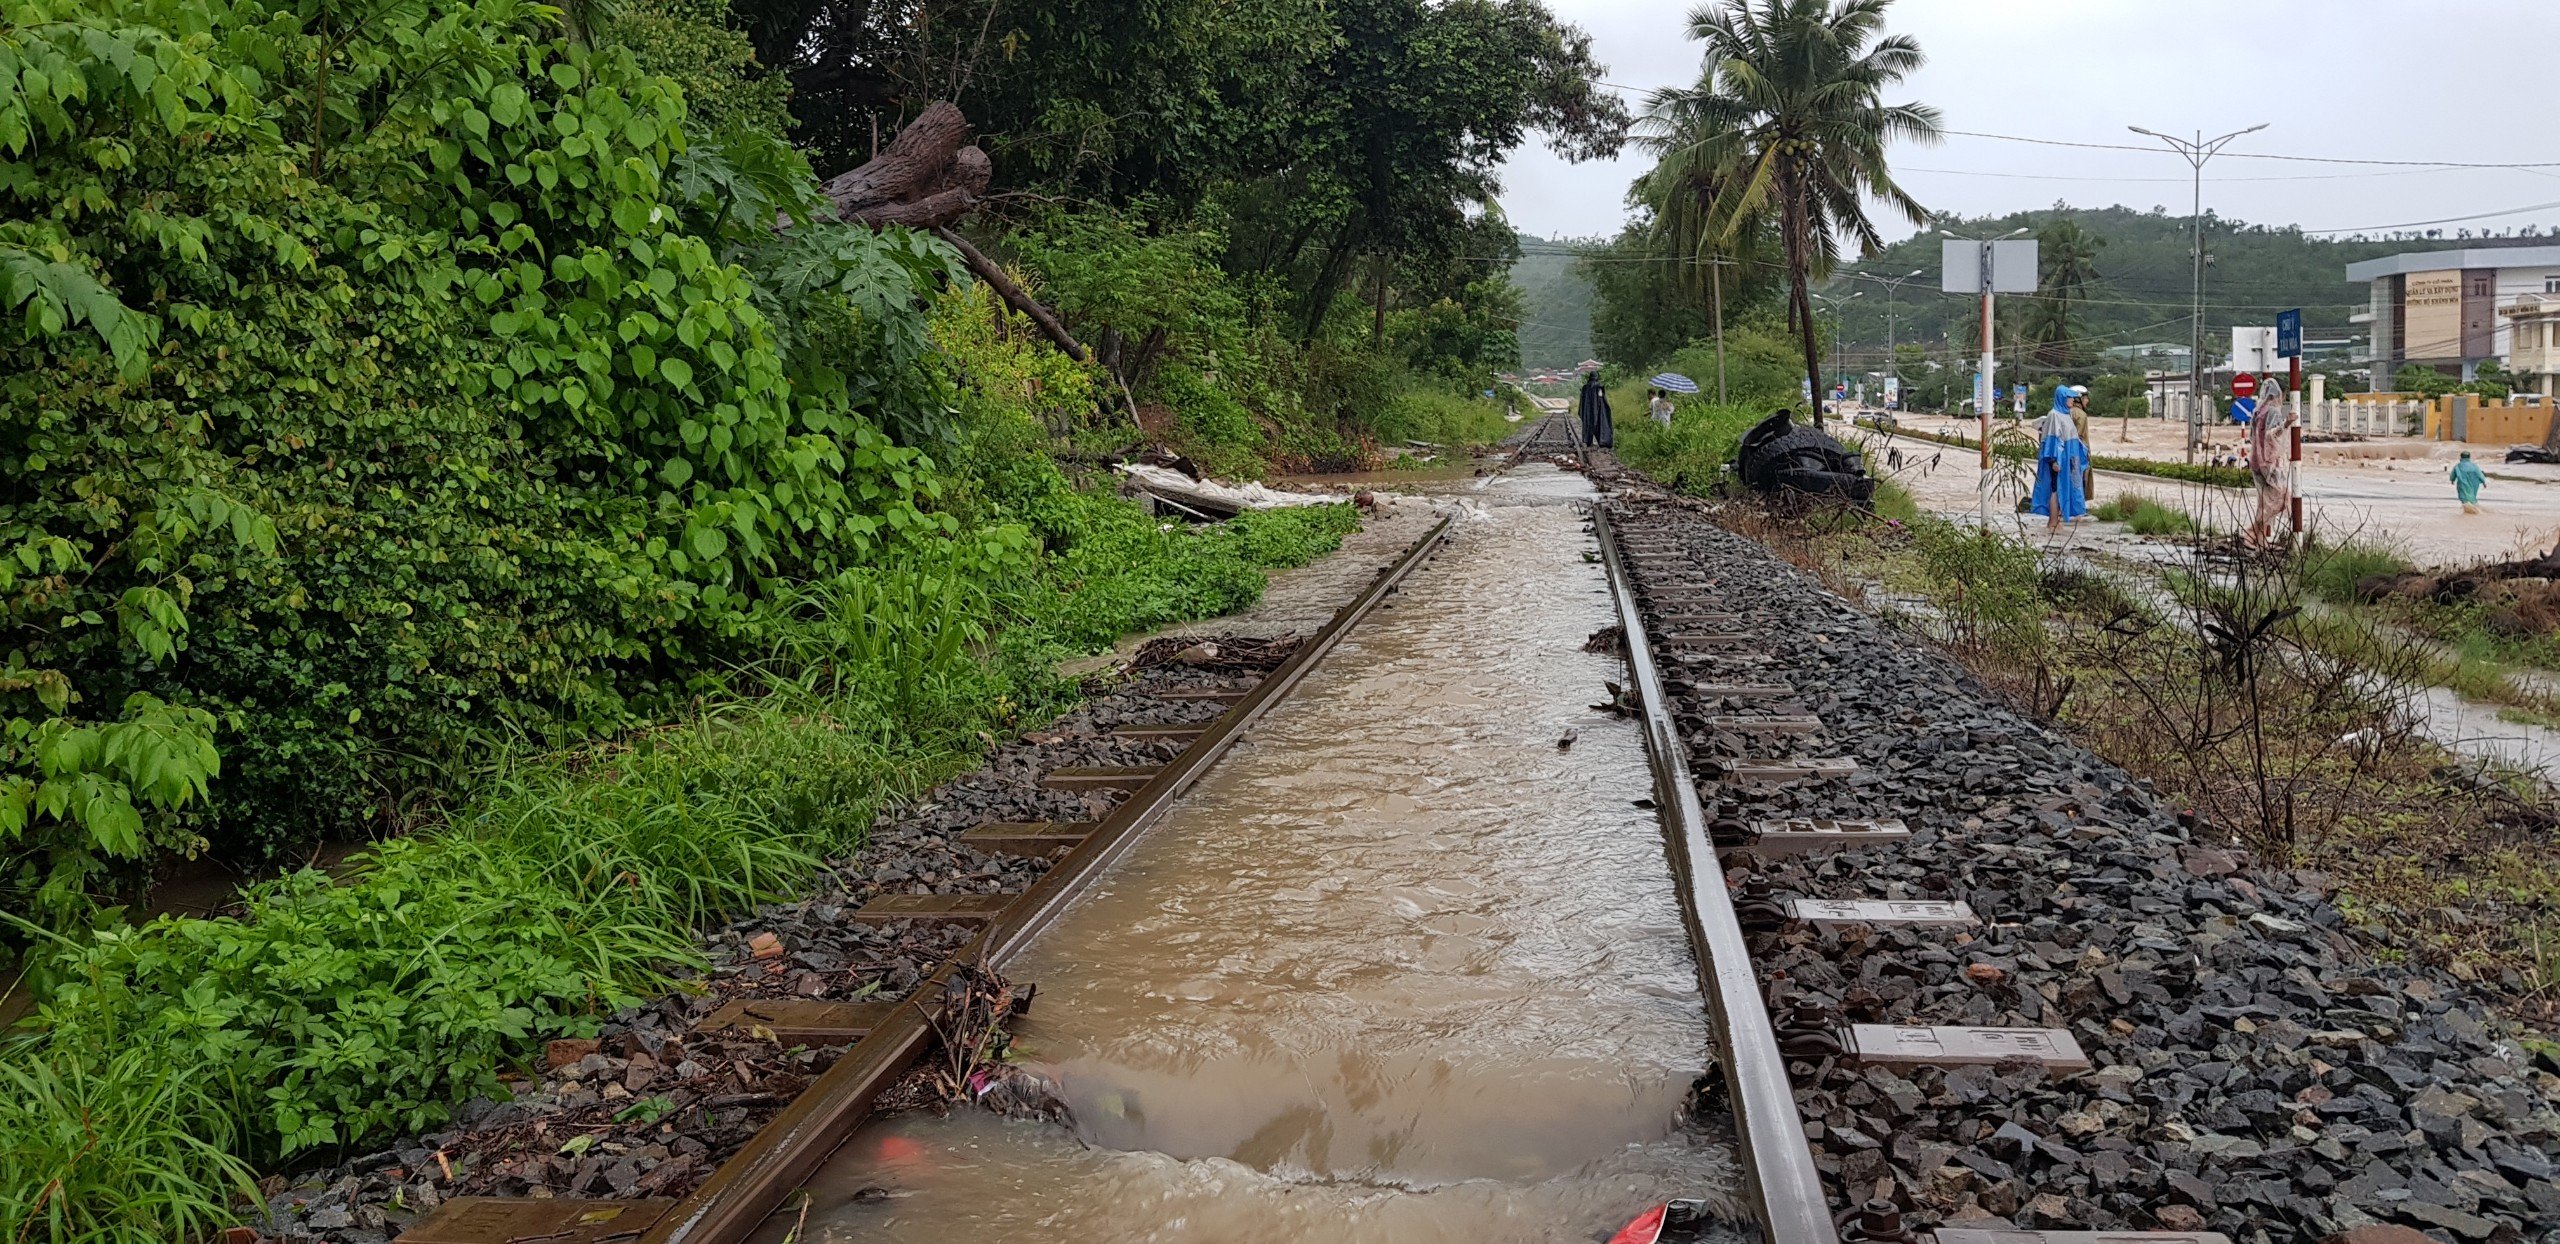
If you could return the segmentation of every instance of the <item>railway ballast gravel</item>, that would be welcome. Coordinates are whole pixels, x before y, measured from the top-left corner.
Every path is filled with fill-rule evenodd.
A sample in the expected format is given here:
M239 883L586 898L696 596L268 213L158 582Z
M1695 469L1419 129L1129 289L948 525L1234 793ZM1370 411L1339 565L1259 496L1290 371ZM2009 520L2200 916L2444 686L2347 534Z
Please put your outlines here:
M1705 608L1729 613L1742 645L1657 649L1704 797L1726 837L1773 818L1900 818L1912 832L1901 844L1737 865L1737 881L1766 904L1793 898L1964 901L1982 921L1970 930L1889 924L1772 924L1754 939L1754 960L1791 1055L1799 1107L1836 1206L1892 1199L1915 1227L2214 1230L2251 1244L2319 1240L2355 1227L2394 1223L2449 1242L2560 1240L2560 1077L2536 1063L2482 1001L2449 976L2384 961L2349 931L2320 874L2259 866L2237 847L2184 827L2147 785L2004 705L1953 662L1844 602L1755 542L1717 526L1684 503L1629 493L1610 505L1620 538L1681 550L1679 570L1657 555L1635 574L1657 645L1668 614ZM1858 1066L1825 1035L1853 1023L2067 1029L2094 1066L2059 1078L2027 1063L1953 1068ZM1716 781L1720 761L1790 755L1854 758L1854 774L1758 786ZM1798 736L1720 729L1707 718L1741 713L1817 715L1821 732ZM1740 702L1700 688L1747 682L1790 684L1793 700Z

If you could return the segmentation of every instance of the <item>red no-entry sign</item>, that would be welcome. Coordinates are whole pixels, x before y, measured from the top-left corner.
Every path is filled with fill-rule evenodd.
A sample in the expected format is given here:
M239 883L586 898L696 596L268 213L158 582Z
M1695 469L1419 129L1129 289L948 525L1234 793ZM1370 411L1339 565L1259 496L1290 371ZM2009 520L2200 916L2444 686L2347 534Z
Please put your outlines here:
M2257 387L2257 380L2253 374L2244 371L2234 374L2231 383L2231 391L2235 397L2254 397Z

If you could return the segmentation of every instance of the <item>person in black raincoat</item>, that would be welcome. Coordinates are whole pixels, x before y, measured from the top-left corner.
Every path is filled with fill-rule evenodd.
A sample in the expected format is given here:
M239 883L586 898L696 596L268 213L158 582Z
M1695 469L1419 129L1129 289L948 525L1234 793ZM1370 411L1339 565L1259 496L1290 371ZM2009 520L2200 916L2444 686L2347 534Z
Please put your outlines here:
M1579 416L1582 439L1587 447L1614 448L1614 434L1608 398L1596 371L1587 373L1580 393Z

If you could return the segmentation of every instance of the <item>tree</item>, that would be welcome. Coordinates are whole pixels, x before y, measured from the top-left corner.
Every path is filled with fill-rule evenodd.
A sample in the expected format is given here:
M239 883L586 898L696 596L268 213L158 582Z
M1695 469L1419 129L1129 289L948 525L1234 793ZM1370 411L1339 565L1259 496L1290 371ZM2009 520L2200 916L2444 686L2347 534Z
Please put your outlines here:
M1907 36L1880 34L1889 0L1734 0L1693 13L1689 32L1707 45L1699 83L1665 95L1658 102L1693 115L1694 149L1675 154L1707 174L1716 191L1707 217L1721 237L1737 238L1763 213L1776 215L1790 287L1789 317L1802 345L1807 382L1819 393L1822 378L1808 284L1835 266L1843 233L1869 256L1881 248L1881 235L1867 215L1864 199L1872 196L1919 224L1928 213L1890 177L1883 149L1894 138L1933 143L1939 136L1938 113L1924 104L1883 104L1882 93L1924 63L1918 44Z
M1720 133L1723 119L1691 92L1655 92L1637 126L1636 141L1657 156L1657 165L1634 182L1627 199L1645 212L1644 238L1693 296L1706 321L1704 329L1682 338L1723 334L1735 311L1775 291L1774 277L1786 270L1778 258L1777 230L1768 212L1758 212L1728 228L1714 217L1727 170L1718 164L1712 139Z
M2105 239L2083 228L2076 220L2065 218L2047 222L2038 232L2039 261L2042 268L2038 294L2029 309L2024 336L2032 345L2031 358L2042 366L2056 368L2071 367L2082 360L2080 308L2100 279L2096 264L2097 254L2105 247Z
M1310 68L1286 111L1300 122L1292 166L1274 178L1284 188L1268 220L1287 237L1263 265L1288 271L1301 291L1301 336L1312 339L1362 259L1391 271L1397 263L1431 264L1484 251L1470 249L1499 192L1498 165L1532 131L1544 132L1552 148L1574 160L1614 154L1623 141L1628 120L1624 105L1596 84L1602 69L1591 59L1588 35L1559 23L1538 0L1469 0L1445 5L1415 0L1337 0L1327 8L1336 29L1330 56Z

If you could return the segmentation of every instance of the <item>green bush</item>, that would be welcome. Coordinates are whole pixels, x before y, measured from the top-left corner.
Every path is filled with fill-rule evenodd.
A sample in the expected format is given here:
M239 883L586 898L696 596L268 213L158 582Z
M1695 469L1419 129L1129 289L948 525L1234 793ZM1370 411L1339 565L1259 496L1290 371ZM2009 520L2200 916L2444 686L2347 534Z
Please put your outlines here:
M2413 569L2412 564L2395 552L2367 545L2349 543L2342 545L2315 544L2303 554L2302 582L2318 597L2336 603L2355 602L2355 586L2359 581L2374 576L2406 573Z
M1372 428L1382 446L1395 448L1409 441L1430 443L1454 451L1498 443L1515 429L1504 419L1504 402L1473 392L1459 392L1445 385L1409 383L1401 387L1374 418Z
M1703 495L1715 489L1735 457L1742 435L1772 412L1759 406L1719 405L1693 397L1676 399L1673 422L1667 429L1648 418L1640 401L1631 411L1612 403L1618 455L1623 462L1679 491Z
M2028 653L2044 649L2044 610L2042 563L2033 549L1992 532L1924 516L1907 524L1932 601L1938 606L1948 626L1950 639L1961 647Z
M925 456L880 429L929 441L940 400L923 382L921 297L954 268L939 242L808 223L776 238L773 212L812 201L808 170L770 140L694 146L680 92L618 50L569 42L539 6L401 7L346 25L290 7L163 0L118 7L34 0L0 36L0 310L0 661L0 904L56 922L75 920L92 891L154 850L258 854L361 828L494 733L565 742L633 726L681 693L686 678L754 646L744 627L767 580L826 576L951 529Z

